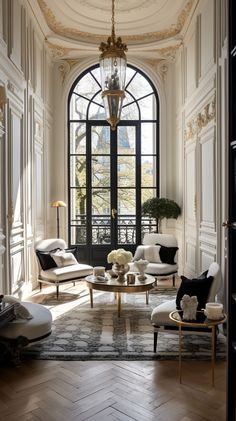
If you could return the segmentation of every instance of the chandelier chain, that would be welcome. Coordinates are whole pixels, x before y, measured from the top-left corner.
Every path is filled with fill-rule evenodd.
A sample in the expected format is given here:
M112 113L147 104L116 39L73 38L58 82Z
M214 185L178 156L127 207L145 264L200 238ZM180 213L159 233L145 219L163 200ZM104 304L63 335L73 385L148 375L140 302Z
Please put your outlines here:
M115 20L114 16L115 10L115 4L114 6L115 0L112 0L112 16L111 20L112 24L112 40L114 44L115 38Z

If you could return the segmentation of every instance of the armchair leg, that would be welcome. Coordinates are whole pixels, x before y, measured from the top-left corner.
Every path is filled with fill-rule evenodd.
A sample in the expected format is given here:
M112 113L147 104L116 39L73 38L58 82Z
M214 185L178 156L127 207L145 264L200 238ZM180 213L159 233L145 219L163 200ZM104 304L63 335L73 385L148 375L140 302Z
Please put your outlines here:
M154 331L154 353L156 353L157 345L158 332L156 331Z
M56 297L58 301L59 295L59 285L56 285Z
M42 290L42 284L43 283L39 282L39 287L41 293Z
M175 275L173 275L173 287L175 287Z

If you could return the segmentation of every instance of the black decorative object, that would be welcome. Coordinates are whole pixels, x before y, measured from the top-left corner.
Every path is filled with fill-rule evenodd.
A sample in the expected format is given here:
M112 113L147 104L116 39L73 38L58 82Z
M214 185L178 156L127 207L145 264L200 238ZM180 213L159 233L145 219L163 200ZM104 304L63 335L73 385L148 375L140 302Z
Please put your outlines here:
M205 304L206 304L211 286L213 281L213 277L197 278L189 279L184 276L181 276L182 281L177 293L176 300L176 308L180 310L181 308L180 304L182 297L186 294L190 296L197 296L198 304L198 310L205 308Z

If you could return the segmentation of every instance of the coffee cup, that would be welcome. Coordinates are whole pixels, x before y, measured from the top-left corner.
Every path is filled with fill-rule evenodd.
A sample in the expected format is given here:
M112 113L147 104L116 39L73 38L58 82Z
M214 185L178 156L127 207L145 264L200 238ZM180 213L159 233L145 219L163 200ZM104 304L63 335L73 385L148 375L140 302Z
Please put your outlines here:
M206 315L208 319L213 320L219 320L223 318L223 304L214 302L208 302L210 303L206 303L206 307L204 311L205 317Z

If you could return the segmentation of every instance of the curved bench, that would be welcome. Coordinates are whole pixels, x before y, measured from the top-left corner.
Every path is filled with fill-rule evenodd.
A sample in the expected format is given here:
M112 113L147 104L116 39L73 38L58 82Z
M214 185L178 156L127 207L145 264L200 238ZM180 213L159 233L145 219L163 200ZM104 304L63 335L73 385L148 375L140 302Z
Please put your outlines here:
M7 322L4 326L0 328L0 344L3 345L10 358L13 363L18 364L20 361L20 352L23 347L33 342L38 341L50 335L51 333L52 317L51 312L47 308L42 305L34 303L26 302L20 302L15 298L15 303L19 303L24 306L25 309L28 310L32 318L28 319L19 318L15 318L14 320ZM14 304L14 298L12 297L12 303Z

